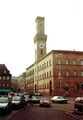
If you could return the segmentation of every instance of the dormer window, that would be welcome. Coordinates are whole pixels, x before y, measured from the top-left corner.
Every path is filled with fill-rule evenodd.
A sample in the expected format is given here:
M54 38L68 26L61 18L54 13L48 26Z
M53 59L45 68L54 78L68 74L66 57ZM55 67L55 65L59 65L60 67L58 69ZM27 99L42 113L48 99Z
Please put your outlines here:
M6 70L4 70L4 73L6 73Z

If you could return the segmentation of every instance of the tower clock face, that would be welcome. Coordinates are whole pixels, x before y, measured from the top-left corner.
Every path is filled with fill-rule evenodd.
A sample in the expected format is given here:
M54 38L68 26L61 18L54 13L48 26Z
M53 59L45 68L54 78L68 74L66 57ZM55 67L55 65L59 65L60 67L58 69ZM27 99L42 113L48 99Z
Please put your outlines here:
M42 50L45 46L44 43L40 43L39 46Z

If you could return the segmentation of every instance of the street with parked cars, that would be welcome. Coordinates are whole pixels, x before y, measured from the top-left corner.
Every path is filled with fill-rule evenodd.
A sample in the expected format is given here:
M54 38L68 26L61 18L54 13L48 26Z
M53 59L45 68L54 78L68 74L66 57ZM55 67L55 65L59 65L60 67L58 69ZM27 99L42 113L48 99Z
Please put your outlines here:
M22 114L18 112L22 110L25 111L26 111L26 108L28 112L33 109L36 110L34 109L44 110L46 108L50 111L52 111L54 109L55 111L60 110L60 111L64 111L68 114L70 115L68 116L73 116L75 120L75 116L77 118L83 119L83 97L81 97L73 98L72 100L69 98L63 98L63 96L42 96L34 95L30 96L29 94L18 93L14 93L11 97L9 96L4 96L6 95L0 96L0 117L3 116L4 116L4 120L7 120L7 118L11 118L12 114L15 115L17 115L17 119L18 118L18 114L16 113ZM30 116L29 116L31 120L34 120L34 118ZM42 111L38 111L40 115L41 112ZM51 118L48 120L54 120L53 118L51 119ZM38 119L36 120L42 120L40 119L36 118ZM80 101L80 104L77 102ZM13 117L12 120L14 120ZM44 109L41 108L43 107ZM25 119L20 119L23 120ZM60 119L63 120L65 119ZM25 120L27 120L26 118ZM6 115L8 116L5 116Z

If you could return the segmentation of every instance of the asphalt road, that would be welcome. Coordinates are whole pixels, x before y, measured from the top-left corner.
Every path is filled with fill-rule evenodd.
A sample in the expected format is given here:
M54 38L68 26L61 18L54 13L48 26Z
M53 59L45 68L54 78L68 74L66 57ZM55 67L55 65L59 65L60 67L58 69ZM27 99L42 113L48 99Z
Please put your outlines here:
M11 111L13 112L8 115L9 116L0 117L0 120L20 120L18 119L23 120L68 120L73 119L71 120L75 120L77 119L71 116L71 115L66 113L66 112L55 108L55 105L51 105L53 106L49 108L41 107L37 106L39 105L35 105L33 106L28 106L19 110Z

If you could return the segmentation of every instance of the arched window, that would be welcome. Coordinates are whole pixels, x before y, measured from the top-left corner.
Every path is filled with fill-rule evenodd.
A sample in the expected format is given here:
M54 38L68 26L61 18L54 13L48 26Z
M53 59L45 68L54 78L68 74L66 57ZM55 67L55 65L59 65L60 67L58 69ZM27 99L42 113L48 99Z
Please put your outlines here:
M74 58L73 62L73 65L76 65L76 60Z
M80 60L80 65L83 65L83 60Z
M77 74L76 70L74 71L73 72L73 76L76 76Z
M66 73L66 76L69 76L69 71L67 69Z
M69 60L67 58L65 61L66 66L67 65L69 64Z

